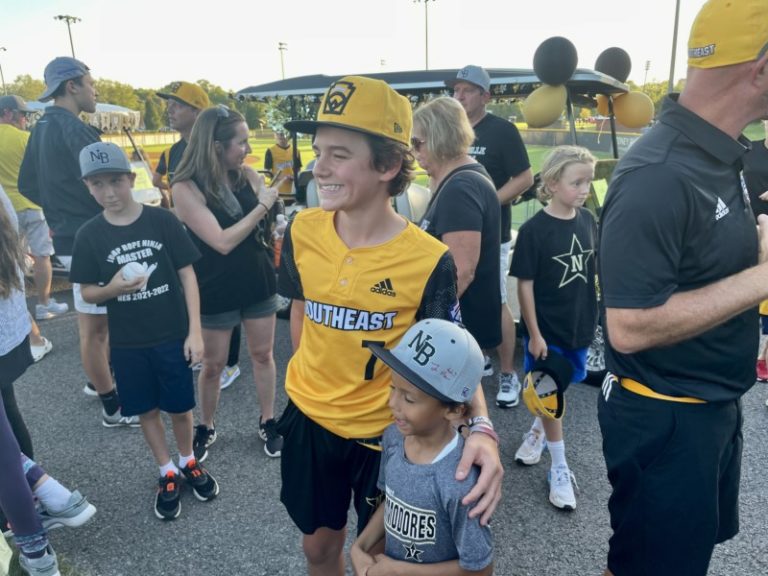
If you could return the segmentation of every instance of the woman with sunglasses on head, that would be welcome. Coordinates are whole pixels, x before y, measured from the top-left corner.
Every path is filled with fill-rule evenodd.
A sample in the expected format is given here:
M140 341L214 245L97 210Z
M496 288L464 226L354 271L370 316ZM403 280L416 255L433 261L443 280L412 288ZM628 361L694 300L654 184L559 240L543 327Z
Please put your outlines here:
M275 272L269 256L266 242L269 238L268 215L278 197L279 182L267 189L262 176L243 162L250 152L248 127L242 115L224 105L203 110L194 124L188 146L173 178L172 189L177 215L185 225L203 256L194 265L200 289L201 317L205 350L198 385L201 420L195 431L194 450L196 458L201 462L207 455L207 449L216 439L214 417L219 398L219 378L227 360L230 335L235 326L242 323L244 327L261 409L258 434L265 442L265 451L269 457L280 457L283 439L277 434L274 413L276 376L273 355L273 345L277 304Z
M463 323L484 350L491 350L501 343L501 299L499 289L500 208L495 187L483 166L466 153L474 140L474 132L461 105L451 97L440 97L414 111L412 147L417 161L430 177L431 200L420 224L421 228L448 245L457 267L459 296Z

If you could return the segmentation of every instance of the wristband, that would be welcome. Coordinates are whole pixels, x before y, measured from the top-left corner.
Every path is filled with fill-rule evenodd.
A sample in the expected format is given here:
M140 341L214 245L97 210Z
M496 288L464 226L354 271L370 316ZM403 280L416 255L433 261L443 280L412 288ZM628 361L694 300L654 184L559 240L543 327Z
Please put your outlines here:
M480 433L485 434L489 436L495 440L498 446L500 443L500 439L498 435L493 428L489 427L484 424L476 424L471 426L470 427L470 435L474 433Z
M268 213L269 213L270 209L266 204L260 201L257 206L263 206L265 209L265 214Z
M482 424L487 426L492 429L494 429L494 426L490 419L487 417L481 415L479 416L475 416L468 419L468 425L470 428L477 424Z

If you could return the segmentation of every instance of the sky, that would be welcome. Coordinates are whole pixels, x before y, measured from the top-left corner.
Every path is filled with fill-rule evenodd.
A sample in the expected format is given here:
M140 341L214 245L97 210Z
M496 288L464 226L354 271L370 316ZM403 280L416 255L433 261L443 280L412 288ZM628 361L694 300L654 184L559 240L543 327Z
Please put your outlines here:
M630 79L641 85L647 77L648 81L665 81L669 78L676 0L606 0L586 3L573 0L397 0L258 0L202 3L176 0L0 0L3 16L0 20L0 64L6 83L25 73L42 80L45 64L56 56L71 55L66 23L53 18L57 15L72 15L82 19L71 26L75 55L90 67L95 78L114 80L140 88L159 88L174 80L206 80L232 91L281 79L281 54L286 78L312 74L359 74L425 69L425 6L428 17L428 68L458 68L471 63L490 68L532 68L533 55L540 42L552 36L565 36L577 49L579 67L592 69L600 52L615 45L627 51L633 61ZM681 0L674 80L685 77L688 31L703 0ZM285 42L287 49L281 53L277 45Z

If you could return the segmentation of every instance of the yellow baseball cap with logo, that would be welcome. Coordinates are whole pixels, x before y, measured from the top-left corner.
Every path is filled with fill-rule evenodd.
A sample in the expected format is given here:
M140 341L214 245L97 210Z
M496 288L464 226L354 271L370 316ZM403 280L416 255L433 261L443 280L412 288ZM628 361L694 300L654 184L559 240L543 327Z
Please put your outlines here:
M701 8L692 26L688 44L688 65L697 68L711 68L732 65L756 60L763 55L768 48L768 0L708 0Z
M166 93L157 92L157 96L164 99L172 99L188 105L199 110L208 109L211 105L208 95L199 85L186 82L181 81L170 84L170 91Z
M331 84L321 101L316 120L298 120L287 122L284 127L297 133L314 134L319 126L330 126L352 130L386 138L410 146L412 126L412 109L408 99L399 94L383 81L361 76L347 76Z

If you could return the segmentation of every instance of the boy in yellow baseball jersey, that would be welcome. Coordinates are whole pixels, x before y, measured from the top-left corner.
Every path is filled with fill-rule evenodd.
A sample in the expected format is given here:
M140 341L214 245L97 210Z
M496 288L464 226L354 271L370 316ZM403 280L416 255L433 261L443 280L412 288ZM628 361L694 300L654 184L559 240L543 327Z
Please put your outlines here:
M387 405L391 372L366 348L372 343L391 348L415 321L428 317L459 320L455 265L446 247L394 212L390 198L403 192L411 180L414 162L410 147L412 119L410 103L382 81L352 76L340 79L330 87L321 103L317 121L295 121L285 124L288 129L314 135L315 166L313 170L321 207L300 212L284 234L279 293L292 297L291 331L295 352L286 372L286 389L291 400L279 422L285 440L281 461L282 481L281 500L303 535L303 547L311 575L344 575L343 550L347 513L353 494L360 532L382 498L377 488L381 434L393 419ZM486 524L498 501L502 470L482 391L473 396L471 414L483 420L468 441L456 477L465 478L473 462L482 466L481 476L464 503L476 503L470 514Z
M274 134L275 136L275 144L266 150L264 161L264 168L273 174L272 182L276 182L282 178L282 182L278 188L280 196L291 196L293 189L293 182L295 177L295 173L302 168L300 153L297 151L297 158L298 164L294 171L294 151L293 146L286 133L283 129L277 129Z

